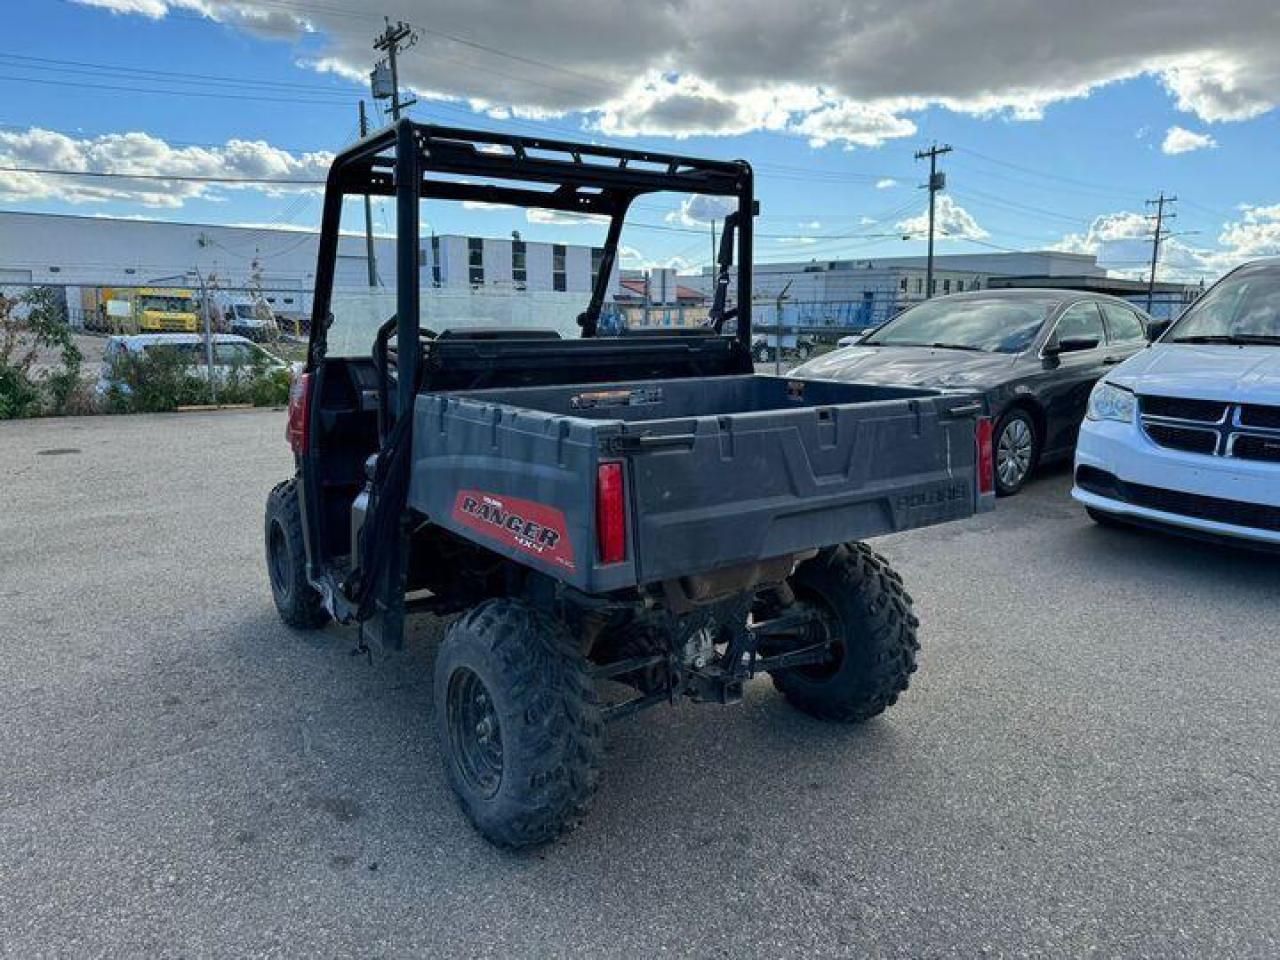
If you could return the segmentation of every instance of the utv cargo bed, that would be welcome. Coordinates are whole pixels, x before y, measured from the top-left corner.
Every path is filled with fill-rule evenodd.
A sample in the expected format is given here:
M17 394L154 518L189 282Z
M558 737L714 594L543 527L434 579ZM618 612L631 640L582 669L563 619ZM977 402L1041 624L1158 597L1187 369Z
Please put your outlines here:
M431 521L590 594L733 568L826 546L969 516L978 509L975 426L982 409L975 397L929 390L745 375L726 377L425 393L417 397L408 505Z

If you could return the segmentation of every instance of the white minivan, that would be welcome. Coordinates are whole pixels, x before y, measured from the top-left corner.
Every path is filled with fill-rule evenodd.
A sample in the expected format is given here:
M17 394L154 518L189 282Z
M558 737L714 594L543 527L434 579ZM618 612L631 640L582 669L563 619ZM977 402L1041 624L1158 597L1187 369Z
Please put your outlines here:
M1215 539L1227 538L1256 546L1280 548L1280 258L1244 264L1221 279L1148 347L1112 370L1092 391L1076 451L1073 495L1099 524L1130 523Z

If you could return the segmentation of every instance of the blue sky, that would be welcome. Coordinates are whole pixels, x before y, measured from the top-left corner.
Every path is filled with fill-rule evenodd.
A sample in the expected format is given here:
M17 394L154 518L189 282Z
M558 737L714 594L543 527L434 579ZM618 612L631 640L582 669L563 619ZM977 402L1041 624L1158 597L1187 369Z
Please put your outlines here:
M1028 63L1004 78L997 48L989 78L971 69L972 51L962 64L938 64L933 90L894 88L884 66L871 78L846 64L833 66L833 82L780 76L746 80L722 50L690 52L690 67L658 37L647 65L662 62L658 101L621 78L614 87L588 90L599 66L555 54L542 38L495 30L492 3L405 53L406 76L417 88L445 96L423 96L411 114L419 119L610 141L689 153L748 158L758 170L760 260L915 254L925 247L914 222L925 206L924 166L911 155L934 139L956 147L941 163L949 180L942 220L953 235L939 245L943 253L1059 246L1095 253L1116 270L1139 270L1148 250L1142 240L1144 200L1162 190L1180 197L1167 266L1170 274L1211 277L1244 257L1280 252L1280 125L1266 77L1245 90L1236 75L1249 64L1251 33L1275 36L1276 17L1265 13L1197 52L1192 38L1168 38L1168 50L1135 51L1132 66L1096 49L1080 60L1078 77ZM318 3L254 0L229 5L206 0L41 0L7 7L0 54L0 167L317 177L328 153L351 141L380 16L347 0ZM83 180L0 171L0 208L225 223L315 225L320 205L315 192ZM672 262L695 269L709 258L709 228L672 197L646 201L626 239L632 265ZM588 242L601 232L594 226L530 223L520 211L437 207L426 214L436 231ZM796 110L785 123L746 118L762 84ZM821 146L817 121L832 102L857 114ZM802 106L796 83L822 90L824 107ZM947 24L938 22L937 56L947 56ZM416 5L405 0L392 13L419 15ZM1193 66L1152 67L1176 55ZM650 55L627 47L612 62ZM952 94L947 77L968 71ZM112 138L145 133L142 145ZM226 152L232 140L257 145ZM523 117L501 116L514 105Z

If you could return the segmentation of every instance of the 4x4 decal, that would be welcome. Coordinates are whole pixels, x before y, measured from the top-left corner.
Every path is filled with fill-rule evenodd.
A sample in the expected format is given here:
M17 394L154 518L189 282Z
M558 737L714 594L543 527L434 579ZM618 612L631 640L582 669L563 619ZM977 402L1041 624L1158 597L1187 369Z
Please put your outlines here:
M567 535L565 516L560 510L533 501L470 490L460 490L455 500L453 516L456 521L488 538L508 545L569 570L575 570L573 547Z

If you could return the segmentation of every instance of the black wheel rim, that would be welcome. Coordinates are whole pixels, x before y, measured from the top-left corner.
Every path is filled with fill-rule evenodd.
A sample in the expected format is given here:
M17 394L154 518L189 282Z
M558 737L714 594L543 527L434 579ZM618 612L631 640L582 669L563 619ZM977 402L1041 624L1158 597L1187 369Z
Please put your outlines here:
M483 797L492 797L498 791L503 771L503 748L499 721L492 697L478 675L469 669L461 667L451 675L447 691L446 711L450 743L460 771L468 786Z
M282 594L287 593L291 578L290 573L290 559L288 553L286 536L282 525L276 521L271 524L268 548L268 559L269 573L273 588L276 592Z
M1029 424L1019 416L1009 420L1002 431L997 444L996 459L996 468L1002 487L1006 489L1013 489L1021 485L1029 472L1034 448L1034 435Z

